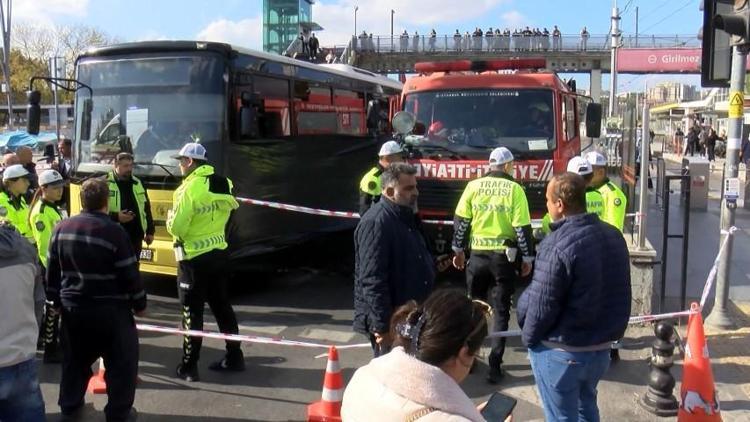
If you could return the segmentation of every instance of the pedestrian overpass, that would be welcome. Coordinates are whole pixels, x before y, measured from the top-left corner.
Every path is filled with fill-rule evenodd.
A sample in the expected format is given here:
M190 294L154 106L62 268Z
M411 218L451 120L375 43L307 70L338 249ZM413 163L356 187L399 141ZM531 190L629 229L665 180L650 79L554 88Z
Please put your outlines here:
M609 73L611 69L611 38L607 35L590 35L585 41L579 35L558 37L540 36L509 36L475 37L455 34L430 36L422 35L367 36L363 34L353 37L348 44L329 47L328 51L341 52L337 60L359 68L382 74L404 74L415 73L415 63L428 61L485 60L534 57L546 59L546 68L551 71L566 73L589 73L593 98L600 98L602 73ZM616 66L618 73L637 74L667 73L700 74L701 42L695 35L641 35L621 37Z

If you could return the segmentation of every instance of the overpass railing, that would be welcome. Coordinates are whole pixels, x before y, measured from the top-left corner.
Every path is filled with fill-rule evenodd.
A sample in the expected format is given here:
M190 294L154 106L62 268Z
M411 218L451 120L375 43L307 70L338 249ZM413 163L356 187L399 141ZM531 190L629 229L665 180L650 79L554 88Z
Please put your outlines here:
M512 51L516 52L531 51L563 51L567 52L604 51L611 49L611 38L607 35L591 35L586 38L571 35L558 37L546 36L508 36L476 37L463 35L457 36L451 34L433 36L425 35L363 36L353 37L348 44L333 46L338 50L356 51L360 53L429 53L433 52L468 53ZM625 48L699 48L702 42L693 35L639 35L639 36L621 36L621 46Z

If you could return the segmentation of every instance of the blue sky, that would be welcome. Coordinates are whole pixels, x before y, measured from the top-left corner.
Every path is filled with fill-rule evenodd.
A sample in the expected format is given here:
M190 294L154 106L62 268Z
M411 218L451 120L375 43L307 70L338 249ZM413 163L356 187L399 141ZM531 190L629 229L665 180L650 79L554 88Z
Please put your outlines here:
M612 0L331 0L317 0L313 8L313 19L326 29L318 34L323 45L344 44L354 29L354 8L359 5L357 29L384 35L390 33L390 10L395 9L394 30L398 32L404 29L425 33L434 27L438 33L452 33L455 29L472 31L474 27L549 27L557 24L564 34L577 34L585 24L591 34L605 34L609 29ZM95 26L125 41L153 39L206 39L230 42L252 48L261 49L262 0L14 0L14 20L46 24L83 24ZM633 35L635 31L635 8L639 8L639 33L644 34L697 34L703 17L698 9L700 0L618 0L618 6L623 13L621 28L625 35ZM625 75L620 78L621 88L634 89L643 86L644 78ZM697 84L700 78L694 76L660 76L648 78L649 85L664 79L677 79Z

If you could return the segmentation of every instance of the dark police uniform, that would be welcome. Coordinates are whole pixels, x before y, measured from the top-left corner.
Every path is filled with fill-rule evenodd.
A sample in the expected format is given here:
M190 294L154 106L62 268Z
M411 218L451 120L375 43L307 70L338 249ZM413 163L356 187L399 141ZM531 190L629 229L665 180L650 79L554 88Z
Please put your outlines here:
M486 176L469 182L460 200L455 212L453 247L455 251L464 250L470 243L471 255L466 271L468 290L471 297L489 302L494 309L494 330L507 330L512 295L514 291L514 284L518 278L518 264L515 256L519 248L525 260L530 261L533 256L532 232L527 198L523 188L509 175L500 171L494 171ZM493 338L489 361L491 382L493 376L499 376L505 345L505 338Z
M143 288L136 259L129 237L119 225L111 221L108 215L100 212L84 212L59 223L53 233L49 251L46 288L48 300L62 310L61 342L63 351L62 375L60 385L59 404L64 415L73 413L84 404L84 395L92 373L91 366L99 357L103 357L106 368L108 403L104 410L108 421L125 420L129 415L134 399L138 366L138 337L132 311L143 311L146 306L146 294Z

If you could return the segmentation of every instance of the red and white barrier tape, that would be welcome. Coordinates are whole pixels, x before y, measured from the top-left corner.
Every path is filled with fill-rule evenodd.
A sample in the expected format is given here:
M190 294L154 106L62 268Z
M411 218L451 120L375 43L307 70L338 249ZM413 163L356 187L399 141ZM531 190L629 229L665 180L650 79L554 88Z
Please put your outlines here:
M323 344L290 340L279 338L233 334L193 330L188 330L144 324L136 324L137 329L141 331L165 333L166 334L184 335L196 337L211 338L215 339L264 344L269 344L310 348L319 348L328 349L332 344ZM370 347L370 343L360 343L362 344L344 345L335 345L337 349L348 349Z
M683 311L659 314L634 316L630 317L628 323L631 324L637 324L655 321L657 320L668 319L684 316L688 316L699 311L700 310L686 310L688 311ZM519 336L522 334L522 330L507 330L505 331L501 331L493 332L488 335L488 338L495 338Z
M733 226L726 231L721 232L726 235L724 239L710 271L703 290L700 301L700 307L703 308L715 281L719 263L720 259L724 252L728 242L729 238L734 235L738 228Z
M314 215L356 219L361 217L358 213L345 211L334 211L307 207L268 201L265 201L248 198L236 197L237 201L249 204L290 211Z
M346 211L337 211L313 208L276 202L260 200L250 198L238 197L234 198L239 202L259 206L314 215L334 217L356 219L360 218L359 213ZM427 219L422 222L426 224L445 226L452 226L454 221L446 220L437 220ZM534 219L531 226L535 228L541 227L541 219Z

